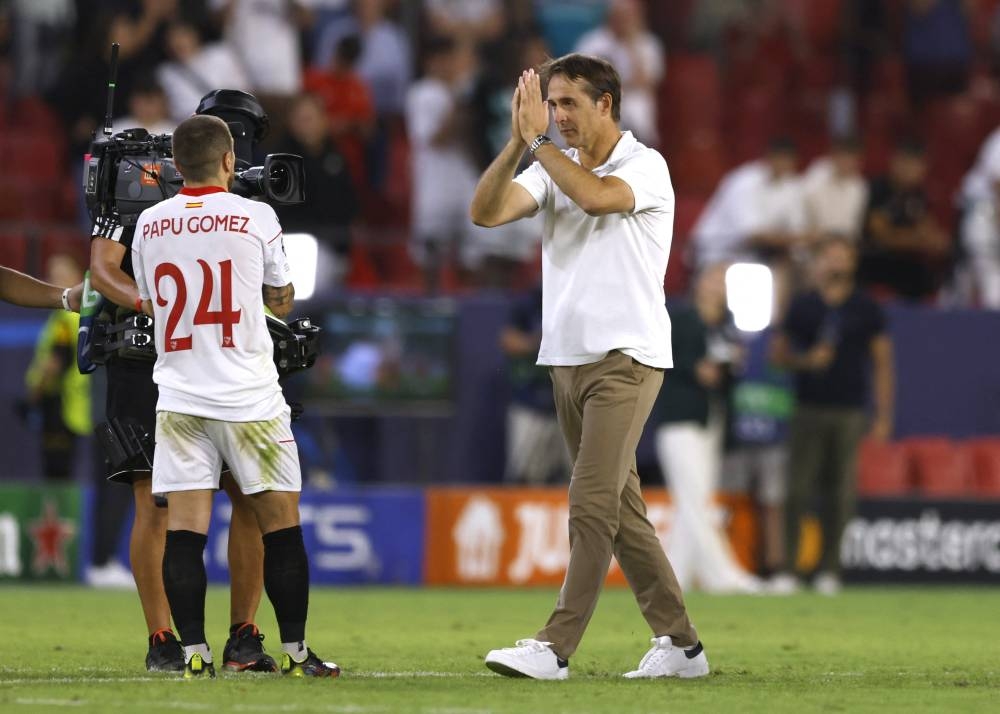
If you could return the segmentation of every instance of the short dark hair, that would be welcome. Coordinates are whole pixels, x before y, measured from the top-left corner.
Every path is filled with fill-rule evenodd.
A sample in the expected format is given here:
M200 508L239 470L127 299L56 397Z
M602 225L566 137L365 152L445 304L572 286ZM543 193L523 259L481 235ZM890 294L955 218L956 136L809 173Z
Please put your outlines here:
M363 49L361 39L358 34L353 33L345 36L339 41L336 47L335 54L336 59L352 67L357 63Z
M163 88L156 77L152 72L142 72L136 75L132 83L132 88L130 97L137 95L157 95L166 96Z
M174 131L172 137L172 146L174 159L185 179L196 182L203 182L214 176L224 155L233 150L233 139L228 126L222 119L208 115L196 115L182 121Z
M621 90L621 80L615 68L604 59L577 53L572 53L545 62L537 69L541 79L543 93L547 92L548 83L554 75L562 75L572 81L583 79L587 85L586 92L595 103L605 94L610 94L612 101L611 113L615 122L620 121Z
M423 48L423 59L427 61L440 56L450 55L459 47L457 39L450 35L434 35L427 39Z

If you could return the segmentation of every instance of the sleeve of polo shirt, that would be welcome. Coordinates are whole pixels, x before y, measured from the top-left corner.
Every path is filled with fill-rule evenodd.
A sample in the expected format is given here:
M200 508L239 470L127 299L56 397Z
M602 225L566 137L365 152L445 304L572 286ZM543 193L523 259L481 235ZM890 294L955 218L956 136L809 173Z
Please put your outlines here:
M607 175L616 177L628 184L633 193L634 201L633 214L653 209L671 207L673 203L673 195L668 168L662 156L654 150L648 149L627 158L617 169Z
M546 204L549 190L549 179L548 175L539 162L534 162L527 168L514 178L514 181L527 190L535 200L538 207L532 215L536 215L540 209Z

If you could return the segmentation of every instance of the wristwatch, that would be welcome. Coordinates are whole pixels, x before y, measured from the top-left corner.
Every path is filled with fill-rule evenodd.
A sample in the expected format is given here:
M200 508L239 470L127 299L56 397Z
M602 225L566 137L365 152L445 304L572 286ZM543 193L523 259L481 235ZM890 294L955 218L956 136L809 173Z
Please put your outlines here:
M532 140L528 146L529 151L533 156L541 146L552 143L551 139L547 136L543 134L539 134Z

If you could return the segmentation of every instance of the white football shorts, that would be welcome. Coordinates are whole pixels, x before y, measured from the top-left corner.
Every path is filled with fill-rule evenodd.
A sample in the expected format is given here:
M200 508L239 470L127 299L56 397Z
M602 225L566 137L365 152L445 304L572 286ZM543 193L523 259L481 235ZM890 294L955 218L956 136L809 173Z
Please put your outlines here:
M157 411L156 444L153 468L152 489L155 496L180 491L218 489L224 460L244 495L267 491L301 491L301 472L296 444L290 426L290 411L287 407L276 417L266 421L230 422L166 411Z

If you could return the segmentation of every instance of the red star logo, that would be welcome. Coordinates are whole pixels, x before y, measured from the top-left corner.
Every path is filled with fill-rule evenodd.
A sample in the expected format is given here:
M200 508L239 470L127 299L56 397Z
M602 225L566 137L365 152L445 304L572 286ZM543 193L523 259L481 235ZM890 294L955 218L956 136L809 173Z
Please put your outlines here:
M46 499L40 517L29 524L29 531L34 543L34 555L32 563L32 571L39 576L51 568L64 577L70 573L65 551L67 543L75 536L76 528L73 521L61 518L56 503L52 500Z

